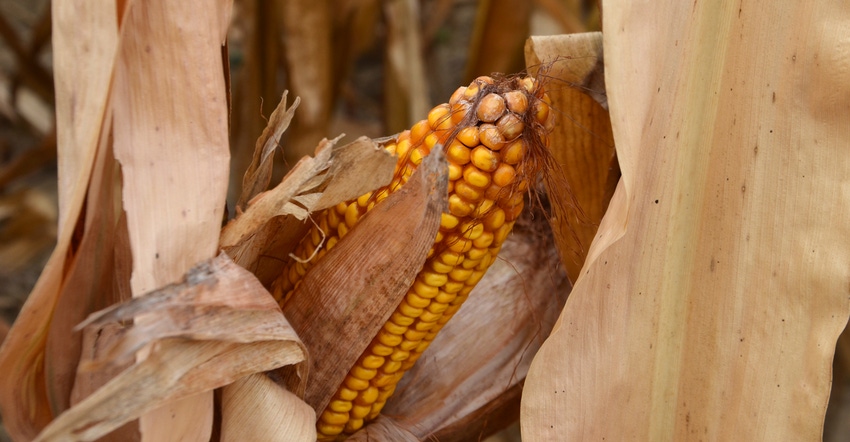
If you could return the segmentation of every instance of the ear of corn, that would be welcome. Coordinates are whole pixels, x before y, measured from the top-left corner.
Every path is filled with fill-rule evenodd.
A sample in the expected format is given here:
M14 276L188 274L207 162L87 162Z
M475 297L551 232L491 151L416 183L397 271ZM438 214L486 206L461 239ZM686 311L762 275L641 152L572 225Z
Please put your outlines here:
M316 224L295 249L295 260L286 265L273 287L274 296L283 304L291 295L308 269L353 228L365 213L407 182L415 169L435 146L442 145L449 163L448 211L442 215L440 228L425 264L401 303L352 368L325 410L319 414L317 428L320 440L333 440L353 433L378 415L403 374L415 363L443 326L457 311L493 261L523 208L523 195L540 167L552 119L543 88L532 78L495 79L480 77L467 87L458 88L448 103L434 107L426 118L401 134L385 148L399 157L392 183L387 186L314 215Z

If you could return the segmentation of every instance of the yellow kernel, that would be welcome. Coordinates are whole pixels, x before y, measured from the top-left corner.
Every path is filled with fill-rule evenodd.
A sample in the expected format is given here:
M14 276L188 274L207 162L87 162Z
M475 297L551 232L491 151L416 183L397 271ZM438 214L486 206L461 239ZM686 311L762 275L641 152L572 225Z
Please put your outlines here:
M468 101L462 101L451 105L451 124L455 126L459 124L467 117L472 106Z
M401 367L403 361L387 361L384 365L381 370L384 373L389 374L393 374L397 372ZM377 382L373 380L376 386L380 386ZM381 376L381 374L378 375Z
M424 147L420 146L412 150L410 154L410 161L415 165L419 165L427 154Z
M330 229L334 230L338 227L340 220L340 214L335 210L329 210L325 212L327 215L327 222Z
M447 147L446 156L447 160L453 163L461 165L468 163L470 160L470 150L459 141L455 140Z
M376 387L380 388L388 386L395 382L396 376L395 374L402 364L401 362L387 362L381 372L372 380L372 384ZM388 367L396 370L391 373L385 371ZM398 368L395 368L397 364ZM392 365L392 367L388 366Z
M497 126L490 124L482 124L479 130L479 136L481 145L493 150L501 150L506 144L505 138Z
M344 223L340 223L338 227L338 234L340 239L341 239L347 234L349 230L348 226Z
M415 146L421 144L427 134L431 132L431 130L428 124L427 120L421 120L412 127L410 131L410 145Z
M364 419L351 419L346 423L344 431L349 434L353 433L361 429L364 423Z
M433 322L419 322L415 325L413 329L417 331L427 332L431 330L435 324L434 320ZM426 312L432 315L435 315L431 312Z
M518 164L522 159L525 155L527 148L525 143L523 139L517 139L502 149L502 158L503 162L513 165Z
M396 153L399 158L405 158L410 151L411 143L409 139L403 139L405 140L400 140L396 148Z
M401 313L406 316L410 317L415 318L421 315L424 309L419 308L415 308L411 306L404 301L402 301L397 309ZM392 347L393 347L399 344L393 344ZM400 337L396 337L400 339Z
M429 311L433 313L443 313L448 308L448 304L436 303L431 303L433 304L429 305L428 310Z
M420 316L419 321L415 326L417 330L420 328L420 324L432 324L439 319L439 317L442 315L433 313L429 311L426 311ZM444 299L446 299L447 294L441 292L435 299L442 297ZM451 301L438 301L436 302L446 303ZM455 295L451 295L451 299L454 299Z
M490 199L483 199L478 205L472 216L477 219L481 218L489 213L493 208L495 204L495 201Z
M357 205L361 207L366 207L370 201L372 197L372 192L368 192L364 194L357 198Z
M454 234L450 235L447 235L446 242L449 246L449 249L455 252L460 253L465 253L472 248L472 242L464 238Z
M356 404L363 405L370 405L374 403L377 399L379 392L378 388L374 386L370 386L370 387L360 393L355 401Z
M459 179L462 175L464 171L463 166L453 163L449 163L448 168L449 168L448 175L448 180L453 181Z
M476 146L480 143L479 138L479 131L477 127L473 126L467 126L460 130L456 136L456 139L466 146L471 148Z
M413 342L418 341L420 341L427 333L428 332L412 330L408 330L405 334L405 338Z
M473 240L473 244L475 248L483 249L489 247L493 242L494 238L494 234L489 231L484 231L481 235Z
M367 380L360 379L356 377L348 375L344 381L344 385L348 388L352 390L359 391L365 390L369 385L369 381Z
M476 270L478 271L473 271L473 272L467 280L466 283L469 285L476 285L481 279L484 276L485 272L480 270Z
M513 222L506 222L504 225L494 232L494 242L498 244L503 243L507 236L510 232L513 226Z
M445 286L441 288L441 293L444 292L448 294L456 294L463 289L463 284L458 282L453 281L449 281ZM442 300L437 302L443 302Z
M390 396L394 393L394 388L390 389L380 391L376 403L385 402L387 401Z
M408 326L412 324L415 320L415 318L408 317L401 314L400 312L396 311L390 316L389 320L399 325L404 326ZM379 355L382 356L387 356L385 355Z
M379 332L376 338L380 343L385 345L389 347L394 347L400 344L402 340L401 336L395 334L389 333L383 329L379 331Z
M435 260L430 262L430 267L434 272L441 273L447 273L451 271L454 266L448 265L440 261ZM435 290L439 290L435 287L431 288Z
M464 181L473 186L480 188L486 188L490 183L491 178L489 174L483 172L476 167L472 165L468 165L463 168L463 173Z
M444 250L440 255L440 261L447 265L454 266L458 265L464 260L464 255L458 253L451 250Z
M338 238L334 236L332 236L327 240L326 249L329 250L333 248L337 243L338 242Z
M389 356L390 361L397 362L403 361L408 359L410 355L409 351L406 351L399 348L397 348L390 357Z
M504 140L514 140L521 135L525 127L521 119L516 115L512 113L507 113L496 122L496 126L501 135Z
M479 222L470 221L465 223L461 226L460 231L463 237L470 240L474 240L481 236L484 231L484 226Z
M465 86L461 86L454 91L449 101L449 104L453 104L457 103L463 98L464 92L465 92L467 88Z
M521 115L525 113L527 109L528 105L528 99L525 93L519 90L514 90L512 91L506 92L503 96L506 102L506 106L510 111Z
M422 308L427 307L431 303L430 299L425 298L421 297L414 293L411 292L406 295L405 299L410 306L417 308Z
M428 122L432 130L441 130L448 129L451 125L450 112L451 108L449 104L442 104L433 108L428 115Z
M499 155L495 152L484 146L479 146L471 151L471 163L484 172L490 172L495 171L499 163Z
M438 273L432 272L424 271L419 274L422 281L427 285L434 287L440 287L446 283L448 279L445 274Z
M447 304L451 302L457 297L457 293L449 293L441 291L439 295L435 297L434 302L445 304ZM429 311L423 312L423 314L421 318L425 318L427 314L429 319L433 317L435 322L439 318L440 314L435 314ZM452 284L459 284L458 291L463 288L463 282L454 282L453 280ZM419 319L423 321L425 319Z
M435 236L435 240L434 242L438 244L442 242L443 236L443 232L440 231L439 230ZM428 257L430 257L433 253L433 246L432 248L429 252Z
M418 295L424 298L428 298L429 299L434 297L438 294L439 290L437 287L431 286L425 283L417 278L414 282L412 289ZM440 272L443 273L448 273L446 272Z
M381 356L386 356L390 355L393 351L394 346L390 346L384 345L378 342L373 342L371 345L371 352L376 355Z
M456 193L454 193L449 196L448 203L449 212L453 215L460 217L464 217L469 215L474 209L474 205L466 201L462 198Z
M473 98L477 95L480 90L480 86L477 82L473 81L466 89L463 94L463 98L468 100Z
M351 228L356 224L360 216L358 209L357 204L351 203L348 207L345 213L345 222L348 227Z
M481 259L484 255L488 253L488 249L474 248L470 248L470 250L466 253L467 259L468 260L477 261Z
M534 93L536 88L536 82L534 78L530 77L526 77L521 80L520 84L524 90L530 93Z
M418 344L418 341L413 341L405 339L400 345L399 343L399 348L408 351L415 349ZM430 308L432 306L429 306L429 310Z
M371 405L354 405L352 409L349 414L352 418L357 419L362 419L366 417L371 411Z
M361 358L359 364L365 368L370 369L375 369L380 368L383 364L385 360L383 357L374 355L366 355Z
M442 213L441 216L441 221L440 225L442 229L451 230L457 226L459 222L458 218L450 214Z
M512 165L502 162L492 174L493 183L497 185L502 187L506 187L513 183L516 176L516 171Z
M427 135L424 141L424 144L426 148L423 152L423 157L427 155L432 149L433 151L434 146L440 142L440 136L435 133L431 133Z
M478 188L469 185L466 181L462 180L455 181L454 192L455 193L467 201L477 201L481 199L483 195L483 191Z
M345 427L344 425L336 425L328 424L321 420L317 424L317 432L321 438L321 436L336 436L342 433Z
M481 85L489 84L491 85L495 83L495 81L492 77L485 75L484 76L480 76L476 78L473 82Z
M493 93L489 93L480 100L478 106L476 113L479 120L489 123L491 123L495 121L505 112L506 108L505 100L497 94Z
M498 199L506 194L503 190L503 188L495 184L491 184L485 191L485 198L493 200L497 200Z
M335 397L341 400L350 401L354 400L358 396L358 392L354 390L345 387L341 387L338 391Z
M541 125L545 125L549 117L549 106L544 101L540 100L535 100L532 110L534 117Z
M394 335L401 335L406 331L407 327L396 324L391 321L388 321L384 324L383 329L390 333Z
M349 401L338 400L334 400L329 403L328 408L332 411L338 413L345 413L349 411L352 407L352 403Z
M489 255L484 255L481 259L477 259L475 260L471 259L464 261L464 262L461 267L464 269L473 269L478 268L483 259L487 257Z
M448 274L452 279L452 280L460 282L465 282L469 278L473 271L472 269L456 268Z

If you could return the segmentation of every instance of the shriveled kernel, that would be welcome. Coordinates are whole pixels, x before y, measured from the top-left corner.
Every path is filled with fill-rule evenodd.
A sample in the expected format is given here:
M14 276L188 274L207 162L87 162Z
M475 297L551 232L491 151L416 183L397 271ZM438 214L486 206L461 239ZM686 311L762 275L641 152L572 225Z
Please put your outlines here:
M464 180L468 183L474 186L481 188L486 188L490 184L491 180L490 174L484 172L479 169L473 165L468 165L462 169L463 173Z
M502 149L501 153L503 162L513 165L518 164L526 154L527 148L524 139L517 139Z
M349 413L352 418L357 419L362 419L366 417L370 413L372 408L370 403L370 405L354 405Z
M459 222L458 218L450 214L442 213L441 218L440 228L447 230L452 230L457 226Z
M389 333L383 329L379 331L379 332L376 338L380 343L389 347L394 347L398 345L402 340L401 336L395 334Z
M501 187L506 187L511 185L516 177L517 173L513 166L509 164L502 162L492 174L493 183Z
M439 292L439 288L424 283L421 279L417 278L414 282L412 290L418 295L424 298L428 298L429 299L435 297ZM445 273L444 271L440 273Z
M524 92L517 90L506 92L503 96L506 102L507 107L510 111L515 113L521 115L525 113L528 107L528 98Z
M436 287L440 287L445 284L448 280L445 274L438 273L432 272L424 271L420 273L421 280L426 284L430 286Z
M379 393L379 389L375 386L371 386L359 394L357 399L355 399L355 403L361 405L370 405L376 401L378 397Z
M481 249L486 248L490 246L493 242L494 236L492 232L488 231L484 231L481 235L474 239L473 240L473 247Z
M496 122L496 126L504 140L511 141L509 140L514 140L521 135L525 127L523 121L515 114L511 113L507 113Z
M497 151L502 149L506 144L506 139L498 127L492 124L482 124L479 129L479 139L481 144L492 150Z
M506 108L505 100L499 95L495 93L490 93L483 97L479 102L476 114L479 120L490 123L495 122L505 112Z
M464 171L463 166L453 163L449 163L448 170L448 180L453 181L459 179L462 175Z
M353 404L349 401L339 400L333 400L329 403L328 408L332 411L338 413L345 413L351 410Z
M450 271L449 276L455 281L462 282L468 281L467 280L474 270L471 269L455 268L451 273Z
M383 329L390 333L394 335L400 335L404 333L407 329L407 327L396 324L391 321L388 321L384 324Z
M446 151L446 157L448 161L461 165L468 163L470 160L470 152L469 148L459 141L456 138L448 147Z
M479 146L472 150L471 155L471 163L484 172L491 172L495 170L499 163L499 157L497 153L483 146Z
M353 376L346 376L344 381L344 385L348 388L352 390L359 391L365 390L370 385L368 380L363 380Z
M409 292L405 297L405 299L410 306L417 308L424 308L428 306L431 302L431 300L426 298L421 297L413 292ZM405 330L409 330L406 327Z
M462 180L455 181L454 192L467 201L477 201L481 199L483 195L483 191L476 187L471 186L467 182Z
M480 143L479 132L478 127L474 126L467 126L460 130L456 136L456 139L466 146L471 148L476 146Z
M453 215L460 217L464 217L469 215L474 208L473 204L468 202L462 198L456 193L449 196L448 203L449 212Z

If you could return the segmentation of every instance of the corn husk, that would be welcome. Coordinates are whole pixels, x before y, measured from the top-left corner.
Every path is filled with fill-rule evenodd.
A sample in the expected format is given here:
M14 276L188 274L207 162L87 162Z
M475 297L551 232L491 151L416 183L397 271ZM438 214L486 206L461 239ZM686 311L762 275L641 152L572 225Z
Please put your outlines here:
M846 61L847 7L838 3L802 4L776 1L767 7L751 4L605 1L604 6L605 81L622 176L571 296L553 332L533 362L523 393L522 428L523 440L820 440L829 389L830 367L836 340L850 313L847 285L850 257L846 248L850 207L842 196L850 171L846 148L850 135L847 119L849 74Z

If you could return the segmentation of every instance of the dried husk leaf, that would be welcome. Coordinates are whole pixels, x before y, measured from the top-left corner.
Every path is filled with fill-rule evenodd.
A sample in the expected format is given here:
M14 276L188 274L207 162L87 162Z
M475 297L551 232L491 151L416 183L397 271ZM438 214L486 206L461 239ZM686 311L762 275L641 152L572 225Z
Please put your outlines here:
M222 411L221 442L236 441L270 441L293 442L300 441L311 442L316 440L315 411L294 394L281 387L264 374L257 373L245 377L223 388L221 403Z
M16 440L31 440L52 418L46 391L50 384L45 377L44 352L51 315L59 296L67 260L73 257L69 249L88 189L99 141L103 138L102 126L107 106L108 89L103 87L112 75L117 49L117 14L113 3L88 2L57 2L52 4L54 68L56 80L56 118L58 143L59 213L57 245L28 299L0 350L0 406L7 432Z
M406 442L417 442L423 440L407 430L394 420L384 415L379 415L376 419L359 431L347 439L348 442L366 442L383 441Z
M526 215L503 246L498 259L490 268L453 319L443 329L413 368L405 375L382 413L392 418L397 425L415 435L417 440L426 440L432 437L442 441L476 440L507 426L519 417L519 394L533 357L553 326L569 292L569 283L559 261L545 218L538 216L535 221Z
M334 146L334 141L324 141L317 147L315 156L302 158L275 188L257 195L250 203L248 209L225 226L221 233L221 248L231 256L240 265L250 270L266 285L270 284L278 275L282 266L280 261L287 259L288 254L311 224L303 221L309 212L323 209L339 202L352 199L390 182L395 164L395 158L368 138L363 137L341 147ZM301 206L292 202L301 201Z
M406 184L361 218L357 225L308 272L284 308L284 313L309 350L309 380L304 400L316 410L323 410L349 370L401 301L421 268L439 227L441 215L446 206L447 190L447 164L441 149L433 149ZM303 376L303 372L290 377L289 384Z
M548 36L533 36L527 40L525 50L526 62L532 74L541 76L551 85L548 90L558 122L550 136L550 148L561 167L557 176L551 171L546 182L555 212L553 227L560 254L572 281L577 279L593 237L604 214L619 177L609 114L602 104L607 106L602 67L602 34L597 32L579 34ZM584 216L578 217L571 215L576 210L570 206L577 202ZM571 190L569 198L557 190L566 186Z
M523 440L768 440L820 440L830 381L830 369L835 343L850 314L847 282L850 278L849 224L850 199L834 197L846 193L850 162L846 149L850 136L846 118L850 102L847 36L850 10L839 2L808 4L776 1L767 7L749 4L608 1L604 5L606 82L617 149L623 175L576 286L557 326L532 363L523 395L522 424Z
M187 274L184 281L98 312L81 325L91 330L112 329L112 345L95 353L96 359L81 362L81 370L100 370L132 360L139 349L146 348L150 350L146 358L135 362L127 369L54 420L39 436L38 440L93 440L166 402L195 395L229 384L247 375L299 363L305 359L305 350L273 299L252 274L235 264L225 254L200 265ZM116 329L115 324L134 319L133 327Z

